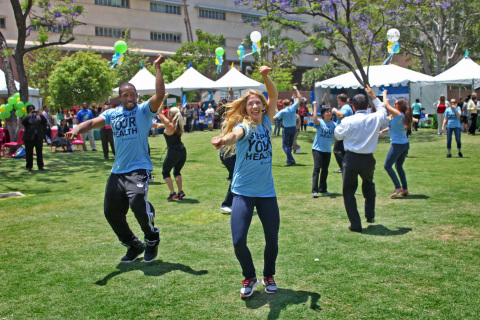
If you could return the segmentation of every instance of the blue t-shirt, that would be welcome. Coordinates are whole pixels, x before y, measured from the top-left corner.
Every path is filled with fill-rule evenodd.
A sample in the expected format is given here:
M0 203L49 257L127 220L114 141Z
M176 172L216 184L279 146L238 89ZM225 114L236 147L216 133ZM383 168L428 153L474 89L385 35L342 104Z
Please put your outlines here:
M344 116L344 118L351 116L354 114L352 109L349 104L346 104L341 107L340 111ZM337 125L341 123L342 119L341 120L338 116L336 121Z
M152 120L156 114L150 110L149 102L148 101L136 106L133 110L128 111L121 106L114 109L109 109L100 115L105 120L105 124L111 126L114 134L115 160L111 172L116 174L129 172L139 169L153 170L153 166L148 151L148 136L150 128L152 124Z
M405 116L402 112L401 114L393 117L392 118L389 124L389 128L390 140L392 144L404 144L409 143L409 141L407 135L407 130L405 130L404 125L405 120L404 119Z
M276 114L277 119L283 119L283 125L285 128L288 127L296 127L296 111L299 104L298 103L298 98L293 105L285 108L280 111Z
M242 123L235 125L242 127L245 133L243 137L236 142L236 160L232 182L232 192L239 195L251 197L276 197L272 173L272 162L271 125L270 117L263 115L262 124L257 126L257 131L250 127L247 135L246 126Z
M93 114L90 109L85 110L81 109L80 112L79 110L76 117L79 123L81 123L89 120L94 118L93 115Z
M421 114L421 110L422 106L420 103L415 103L411 106L413 111L412 114L415 115L419 115Z
M451 108L447 108L444 114L444 117L447 118L447 123L446 127L449 128L461 128L460 118L457 117L455 110ZM461 109L460 107L456 107L457 112L460 114L461 114Z
M317 131L312 147L312 149L317 151L330 153L332 144L334 139L334 133L336 125L333 121L326 122L322 119L319 119L319 125L313 124Z

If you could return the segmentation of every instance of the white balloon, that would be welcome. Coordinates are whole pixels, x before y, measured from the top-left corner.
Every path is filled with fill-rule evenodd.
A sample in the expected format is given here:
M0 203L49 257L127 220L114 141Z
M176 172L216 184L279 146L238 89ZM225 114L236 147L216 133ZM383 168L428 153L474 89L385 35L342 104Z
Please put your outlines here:
M400 33L398 29L393 28L387 31L387 38L389 42L394 42L398 41L400 37Z
M261 39L261 33L257 31L253 31L250 36L251 41L255 43L255 42L259 42Z

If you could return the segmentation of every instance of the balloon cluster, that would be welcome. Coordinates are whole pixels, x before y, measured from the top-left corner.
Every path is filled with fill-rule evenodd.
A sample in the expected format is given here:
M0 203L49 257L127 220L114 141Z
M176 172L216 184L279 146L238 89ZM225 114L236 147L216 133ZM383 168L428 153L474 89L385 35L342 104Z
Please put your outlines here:
M252 42L252 52L248 54L244 55L244 57L254 54L256 52L260 53L261 48L260 43L261 37L262 37L260 32L256 31L253 31L250 36L250 38Z
M27 115L27 107L33 103L29 102L25 103L20 100L20 95L19 93L15 93L14 95L8 98L8 103L0 106L0 119L5 119L10 118L13 109L15 109L15 114L17 117L21 117Z
M396 29L391 29L387 31L388 47L388 53L392 54L399 53L399 45L398 41L400 37L400 32Z
M223 48L221 47L217 47L215 51L216 56L216 60L215 62L217 66L217 73L220 75L223 62L223 56L225 52Z
M245 54L245 50L243 45L239 45L237 51L237 53L239 57L240 63L240 67L242 67L243 57L244 59Z
M111 63L110 69L114 68L116 64L122 65L124 55L123 55L127 50L128 47L126 42L120 40L116 42L114 46L115 53L112 57L112 60L108 63Z

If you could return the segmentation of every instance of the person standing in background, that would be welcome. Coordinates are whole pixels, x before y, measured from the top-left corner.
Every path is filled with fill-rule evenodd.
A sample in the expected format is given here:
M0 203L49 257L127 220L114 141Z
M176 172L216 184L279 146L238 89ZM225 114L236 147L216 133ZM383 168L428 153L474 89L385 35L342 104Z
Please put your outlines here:
M412 115L415 120L416 118L416 121L413 121L414 129L416 131L418 131L419 121L420 123L421 112L422 106L419 99L417 98L415 103L411 105L412 111Z
M82 105L82 109L78 111L77 116L78 124L94 119L92 111L88 108L87 102L83 102ZM94 139L93 129L92 129L87 132L89 142L92 149L92 151L97 151ZM81 134L83 141L86 141L85 134L84 132L83 134ZM87 151L86 144L84 144L84 151Z
M332 110L332 114L337 118L336 122L337 126L342 123L342 119L353 115L354 113L351 107L347 102L347 98L346 94L342 93L337 96L337 102L340 109L334 108ZM338 165L339 165L340 169L333 172L338 173L342 173L342 165L345 154L344 144L343 140L335 140L333 152L335 156Z
M35 107L33 105L29 105L27 108L28 115L22 118L22 124L25 128L23 139L25 143L26 159L26 169L31 173L33 166L33 149L35 148L36 153L38 170L44 170L43 153L43 144L44 134L43 130L46 126L47 121L43 115L41 110L35 111Z
M443 118L445 110L450 107L450 106L449 102L445 100L445 95L441 94L439 99L434 105L435 111L436 109L437 119L438 129L437 134L440 135L444 134L442 130Z
M470 113L471 123L469 127L468 134L471 135L475 135L476 125L477 125L478 111L478 106L477 97L476 93L472 93L471 100L468 101L467 108L468 112Z

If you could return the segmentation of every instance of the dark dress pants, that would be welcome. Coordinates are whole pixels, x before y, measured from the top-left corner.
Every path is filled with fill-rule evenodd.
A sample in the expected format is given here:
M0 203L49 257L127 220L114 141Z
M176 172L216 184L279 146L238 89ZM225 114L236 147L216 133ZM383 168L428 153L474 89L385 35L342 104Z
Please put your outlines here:
M362 177L362 192L365 199L365 217L372 220L375 216L375 197L376 199L375 185L373 181L375 166L376 162L372 154L359 154L351 152L346 152L343 162L342 174L343 178L343 188L344 204L351 224L351 228L355 230L361 230L362 228L360 217L357 207L355 195L358 185L358 176Z

